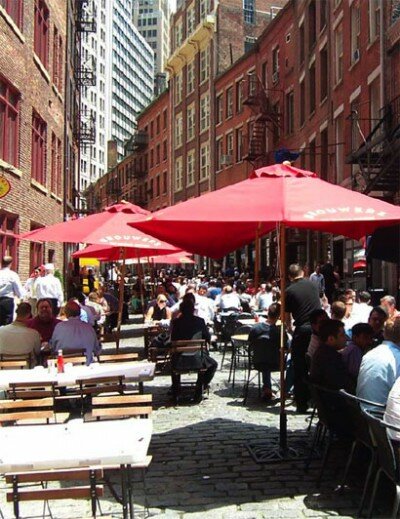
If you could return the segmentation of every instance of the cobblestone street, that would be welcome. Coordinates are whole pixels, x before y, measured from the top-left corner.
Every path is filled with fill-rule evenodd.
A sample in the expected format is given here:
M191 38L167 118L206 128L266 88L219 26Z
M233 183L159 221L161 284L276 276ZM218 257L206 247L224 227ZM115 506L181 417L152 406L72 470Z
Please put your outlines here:
M199 517L222 518L292 518L333 516L338 517L355 517L361 491L361 483L355 489L351 478L351 489L341 494L335 491L348 451L336 450L327 468L320 490L315 487L320 461L314 461L308 473L304 473L304 461L284 462L266 465L255 463L246 446L246 441L270 439L277 436L279 424L279 404L267 405L259 400L256 387L251 388L247 404L243 405L241 396L242 380L241 373L234 394L228 381L228 362L222 370L218 370L208 397L200 404L182 404L175 408L167 393L170 385L170 376L159 376L153 382L145 384L145 391L153 393L154 404L153 423L154 430L150 448L153 459L145 480L145 493L141 477L135 477L135 510L138 517L146 517L146 506L150 515L156 517L195 518ZM60 501L49 504L54 518L78 518L90 516L90 504L84 501ZM288 406L288 431L300 437L307 427L307 415L295 415L293 406ZM125 327L123 345L140 351L143 343L138 324ZM107 489L101 501L102 512L113 517L122 517L121 508ZM22 517L34 517L42 514L43 503L22 503ZM11 505L5 503L5 482L1 480L1 508L6 519L13 517ZM220 362L221 355L213 352L214 357ZM104 441L119 441L115 439L105 438ZM112 479L118 481L116 474Z

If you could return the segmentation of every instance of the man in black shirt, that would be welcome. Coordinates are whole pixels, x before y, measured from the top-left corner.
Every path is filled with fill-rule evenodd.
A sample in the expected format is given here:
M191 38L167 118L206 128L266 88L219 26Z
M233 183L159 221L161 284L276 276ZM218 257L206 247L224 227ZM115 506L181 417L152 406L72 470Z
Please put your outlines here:
M286 317L286 323L289 330L291 329L291 317L293 317L295 329L293 335L291 347L294 376L294 397L298 412L302 413L306 412L308 407L309 391L306 381L307 377L306 353L310 340L312 331L310 323L310 314L314 311L321 308L321 304L319 296L318 289L314 283L304 278L304 273L301 267L297 264L292 264L289 268L289 278L291 283L286 290L286 299L285 303Z

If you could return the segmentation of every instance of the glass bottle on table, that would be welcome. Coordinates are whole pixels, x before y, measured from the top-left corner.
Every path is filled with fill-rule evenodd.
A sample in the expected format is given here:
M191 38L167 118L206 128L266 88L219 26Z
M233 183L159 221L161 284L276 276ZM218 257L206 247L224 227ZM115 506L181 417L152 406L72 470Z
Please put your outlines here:
M57 372L60 373L64 373L64 362L63 353L61 349L59 351L58 349L57 362Z

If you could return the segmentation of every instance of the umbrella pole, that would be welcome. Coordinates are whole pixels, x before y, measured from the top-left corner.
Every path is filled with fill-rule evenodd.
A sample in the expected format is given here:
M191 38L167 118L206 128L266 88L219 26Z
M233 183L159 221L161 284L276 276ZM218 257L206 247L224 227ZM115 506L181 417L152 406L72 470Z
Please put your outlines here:
M117 329L116 344L116 348L117 352L119 351L120 335L122 319L123 308L124 298L124 287L126 267L126 246L121 249L122 260L122 264L120 273L119 286L119 303L118 314Z
M279 228L279 242L280 279L281 301L281 317L280 340L280 430L279 443L280 447L283 451L287 451L287 417L285 409L285 339L285 288L286 252L286 229L285 224L282 223Z
M142 265L140 261L140 258L138 258L138 274L140 291L140 295L142 310L143 317L145 317L146 313L145 309L145 305L143 289L144 278L143 273Z
M256 296L259 284L259 275L260 253L260 236L259 238L260 230L260 224L257 224L255 242L255 253L254 274L254 292Z

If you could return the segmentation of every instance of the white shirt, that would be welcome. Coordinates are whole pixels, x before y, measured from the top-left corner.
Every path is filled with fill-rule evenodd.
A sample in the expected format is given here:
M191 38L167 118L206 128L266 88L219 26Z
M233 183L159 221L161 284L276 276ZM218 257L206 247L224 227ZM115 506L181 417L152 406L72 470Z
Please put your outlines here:
M34 352L36 356L39 354L41 346L41 339L39 333L35 330L28 328L22 323L16 321L0 328L0 354L14 354L16 355Z
M220 308L222 310L233 308L239 310L241 307L241 302L239 297L236 293L233 292L229 293L222 293L219 299L217 303L217 300L216 303Z
M387 402L384 416L384 420L390 424L394 425L399 428L400 424L400 378L398 378L394 384L389 394ZM400 432L392 431L388 428L388 434L391 439L395 440L400 441Z
M23 294L23 289L18 274L10 269L9 267L5 267L0 270L0 297L5 297L14 298L14 296L22 298Z
M60 307L64 301L63 292L60 280L50 273L42 277L38 278L35 286L36 290L36 297L39 299L46 298L57 299Z
M214 301L206 297L195 294L196 303L195 304L195 314L199 317L203 318L206 323L213 322L215 313L215 305Z
M354 324L361 323L368 323L369 317L370 314L373 308L372 306L367 304L368 303L358 303L360 304L355 304L353 305L353 309L350 317L353 320Z

